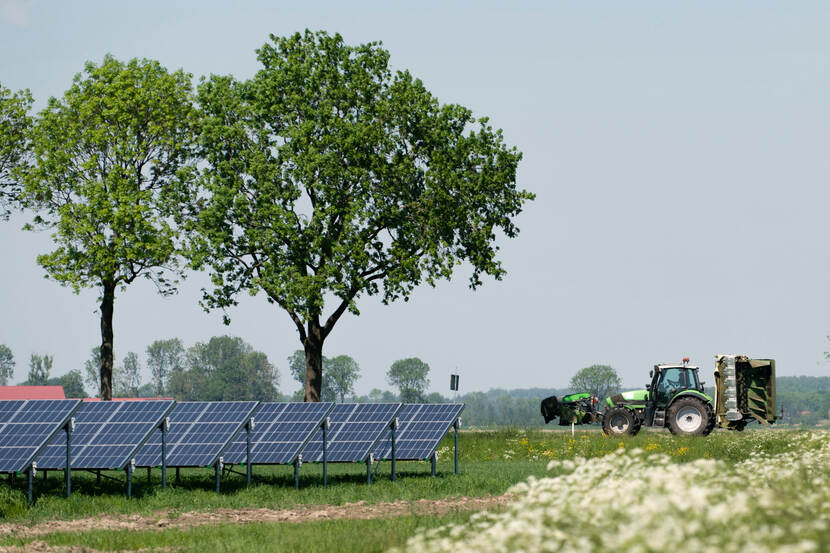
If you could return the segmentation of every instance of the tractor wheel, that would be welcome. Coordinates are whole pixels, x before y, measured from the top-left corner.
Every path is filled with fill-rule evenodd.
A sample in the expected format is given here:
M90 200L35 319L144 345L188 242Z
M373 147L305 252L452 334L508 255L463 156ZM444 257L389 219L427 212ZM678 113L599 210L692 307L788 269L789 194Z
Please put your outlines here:
M607 435L612 436L635 435L639 430L640 425L635 415L630 409L623 407L615 407L606 411L603 418L603 432Z
M677 399L669 408L667 413L668 417L668 427L672 434L690 436L703 436L709 434L714 427L714 418L711 407L705 402L695 397L688 396Z

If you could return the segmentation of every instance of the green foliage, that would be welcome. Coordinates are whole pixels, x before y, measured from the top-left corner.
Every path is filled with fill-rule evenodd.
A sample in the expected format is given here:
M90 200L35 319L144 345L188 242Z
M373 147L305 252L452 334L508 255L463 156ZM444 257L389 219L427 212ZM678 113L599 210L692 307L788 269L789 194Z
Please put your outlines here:
M359 377L360 368L358 364L354 359L347 355L339 355L324 362L324 371L323 375L324 383L324 389L326 386L341 403L345 401L346 396L354 394L354 384Z
M282 38L274 36L256 52L262 68L251 80L240 82L229 76L212 76L199 86L201 155L206 163L186 226L194 232L188 253L193 267L211 269L214 288L203 297L206 308L224 308L235 304L238 291L265 292L269 300L288 312L305 346L320 354L323 342L346 309L358 314L356 300L362 295L381 295L385 303L408 296L417 285L449 278L462 260L471 263L470 287L480 286L483 273L499 279L506 273L497 257L496 235L514 237L519 233L512 220L533 195L516 187L516 169L522 154L504 144L501 131L493 129L485 118L475 119L470 110L458 105L443 105L410 73L389 69L389 53L376 43L348 47L340 36L308 32ZM335 308L323 319L326 296L335 298Z
M92 392L92 397L99 397L99 377L101 362L101 351L99 347L95 347L90 349L90 357L84 362L83 377L84 383Z
M588 392L602 400L610 395L619 391L622 385L621 381L615 370L610 365L594 365L581 369L571 378L570 387L574 392Z
M30 228L42 227L50 230L57 249L37 258L51 278L77 292L90 286L101 291L103 392L107 398L111 391L108 385L112 369L112 316L115 291L142 277L152 280L162 293L173 293L176 283L167 279L170 272L176 274L176 230L169 215L176 207L172 199L182 195L173 191L184 185L180 178L187 173L181 169L190 161L193 130L190 75L180 71L171 74L156 61L134 59L125 63L106 55L100 66L89 62L61 99L51 98L46 109L37 115L31 132L32 164L23 174L23 204L37 213Z
M113 385L114 395L121 397L138 397L138 391L141 386L140 369L140 362L137 354L133 352L128 352L122 362L119 373L120 379L113 379Z
M29 371L26 383L28 385L47 385L53 364L53 357L47 354L42 356L38 354L32 354L30 360Z
M19 207L21 188L19 173L27 168L28 163L29 145L28 136L32 122L28 112L32 102L32 97L28 90L14 92L0 85L0 221L8 218L11 209Z
M47 385L58 385L63 387L64 393L67 398L86 398L88 396L84 387L83 377L80 371L75 369L59 377L51 378L47 381Z
M9 347L4 344L0 344L0 385L4 386L9 384L9 382L13 376L15 363L13 353Z
M21 491L12 489L5 485L0 485L0 519L19 517L27 512L27 501L25 496Z
M277 388L279 378L278 369L270 363L264 353L256 351L239 337L222 336L212 338L206 343L197 343L187 350L185 367L176 367L171 371L166 386L167 393L179 400L248 400L275 401L280 397Z
M181 370L184 360L184 355L185 351L181 340L177 338L163 340L156 340L146 348L147 363L151 370L153 381L153 394L157 397L163 396L165 392L164 387L165 382L173 371Z
M360 367L354 359L347 355L340 355L333 358L322 357L322 386L320 395L321 401L345 401L346 396L354 394L354 384L359 377ZM303 385L306 379L306 359L304 350L297 350L288 357L289 371L293 379ZM302 401L304 396L297 396L296 401Z
M395 386L399 389L401 402L413 403L423 401L423 394L429 384L428 374L430 369L428 364L418 358L414 357L394 361L387 372L387 380L390 385Z

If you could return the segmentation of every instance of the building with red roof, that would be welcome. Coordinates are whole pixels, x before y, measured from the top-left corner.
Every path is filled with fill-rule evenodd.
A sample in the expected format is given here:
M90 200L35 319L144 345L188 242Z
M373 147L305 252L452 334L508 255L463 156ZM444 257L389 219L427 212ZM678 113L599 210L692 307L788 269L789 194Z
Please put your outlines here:
M18 386L0 386L0 400L18 400L41 399L49 400L60 399L66 399L63 387L59 385L51 385L33 386L22 385Z

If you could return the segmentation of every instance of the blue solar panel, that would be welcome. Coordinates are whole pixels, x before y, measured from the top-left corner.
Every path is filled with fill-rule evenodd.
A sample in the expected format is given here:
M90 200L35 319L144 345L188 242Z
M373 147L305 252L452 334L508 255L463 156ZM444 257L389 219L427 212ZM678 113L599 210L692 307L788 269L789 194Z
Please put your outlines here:
M330 427L327 433L327 462L361 462L366 460L381 435L389 426L401 407L401 403L387 403L383 404L337 404L329 415ZM322 462L322 433L319 429L301 454L305 462Z
M171 400L147 400L145 401L116 401L84 402L75 414L75 428L72 434L72 457L71 468L76 469L96 469L111 470L124 468L140 447L158 427L173 408L175 402ZM64 469L66 457L65 439L57 435L37 458L37 466L41 469Z
M201 467L213 465L222 454L225 449L250 418L259 402L255 401L223 401L219 402L178 402L170 415L170 427L167 438L167 465L173 467ZM147 467L161 466L160 436L154 434L135 456L136 466Z
M80 400L16 400L12 401L0 401L0 472L21 472L27 469L36 456L53 436L60 432L80 404Z
M262 403L254 415L255 426L251 438L251 464L289 464L294 462L305 444L309 441L313 433L317 429L333 407L333 403L324 402L320 403ZM237 464L246 463L246 434L242 431L222 456L225 463Z
M441 440L459 416L465 404L405 404L398 415L399 424L396 434L395 460L421 460L429 458L436 449ZM374 450L376 459L391 459L391 433L387 430Z

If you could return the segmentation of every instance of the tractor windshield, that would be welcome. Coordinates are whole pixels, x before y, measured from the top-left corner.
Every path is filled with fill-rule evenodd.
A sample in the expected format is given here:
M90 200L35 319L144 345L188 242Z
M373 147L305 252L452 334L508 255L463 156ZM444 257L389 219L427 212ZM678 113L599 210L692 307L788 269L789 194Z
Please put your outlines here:
M662 396L667 397L673 395L673 390L678 391L686 389L698 389L698 384L697 373L693 368L679 367L672 367L663 369L662 377L658 385L657 390L658 396Z

